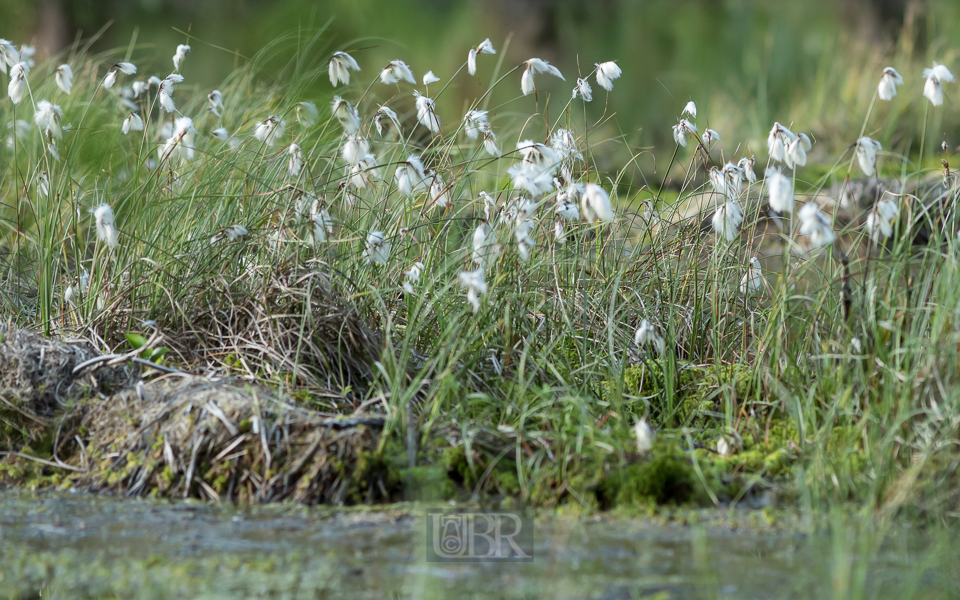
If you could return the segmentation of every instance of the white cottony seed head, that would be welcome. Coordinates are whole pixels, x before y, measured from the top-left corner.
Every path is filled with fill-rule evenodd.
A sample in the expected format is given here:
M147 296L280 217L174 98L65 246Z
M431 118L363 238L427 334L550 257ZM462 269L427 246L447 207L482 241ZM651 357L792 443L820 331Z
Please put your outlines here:
M640 419L634 427L634 432L636 439L638 452L644 454L650 451L655 441L655 433L650 426L645 417Z
M350 84L350 69L360 72L360 67L354 58L345 52L340 51L334 53L328 66L328 73L331 84L335 87L340 83L346 84Z
M595 64L596 70L596 79L598 84L607 91L613 91L613 81L617 79L621 76L622 72L621 68L614 62L613 61Z
M118 244L118 239L117 232L114 225L114 214L110 206L105 203L98 205L92 212L94 216L98 238L101 242L105 243L110 249L115 249Z
M65 93L69 95L71 93L73 74L71 67L67 64L63 64L56 70L55 80L58 87Z

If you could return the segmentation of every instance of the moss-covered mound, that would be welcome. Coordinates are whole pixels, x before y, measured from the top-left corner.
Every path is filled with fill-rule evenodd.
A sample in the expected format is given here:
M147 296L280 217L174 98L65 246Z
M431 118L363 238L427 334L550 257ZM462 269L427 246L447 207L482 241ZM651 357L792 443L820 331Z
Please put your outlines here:
M34 443L45 435L55 414L73 405L81 398L114 391L125 385L133 385L132 373L127 368L96 365L81 369L76 368L99 355L89 343L83 340L62 340L44 337L11 324L0 324L0 450L19 450L21 446Z
M82 426L88 440L89 470L78 481L95 489L134 495L146 494L262 502L288 500L306 504L364 502L388 499L399 489L398 471L379 458L376 450L382 419L375 416L340 419L326 417L262 386L189 377L161 380L116 395L110 402L97 403L83 418Z

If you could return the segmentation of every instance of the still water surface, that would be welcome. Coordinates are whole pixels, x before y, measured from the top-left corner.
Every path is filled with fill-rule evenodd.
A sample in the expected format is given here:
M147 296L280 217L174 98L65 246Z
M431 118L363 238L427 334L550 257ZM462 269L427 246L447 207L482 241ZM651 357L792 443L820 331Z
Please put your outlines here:
M836 521L833 534L805 534L803 520L788 514L774 524L758 512L710 513L707 524L695 525L617 517L580 518L543 515L535 525L535 560L531 563L438 564L426 562L423 511L411 505L385 510L338 510L280 506L241 508L194 503L102 498L82 495L32 495L0 493L0 596L9 597L239 598L246 597L307 598L845 598L959 597L960 555L950 535L900 528L880 534L865 524L855 526Z

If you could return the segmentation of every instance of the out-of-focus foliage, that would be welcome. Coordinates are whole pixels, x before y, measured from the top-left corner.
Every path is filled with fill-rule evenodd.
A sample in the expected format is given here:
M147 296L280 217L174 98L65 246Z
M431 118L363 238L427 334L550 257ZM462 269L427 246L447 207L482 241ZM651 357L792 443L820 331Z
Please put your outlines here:
M565 101L579 71L589 72L596 61L617 60L624 71L617 94L608 101L603 91L589 108L598 117L616 111L616 125L633 147L669 141L669 128L688 99L694 99L727 143L747 143L757 151L772 121L793 122L821 137L836 136L846 145L849 132L837 130L836 122L856 122L850 115L862 114L871 97L869 78L849 77L897 63L909 78L920 80L905 61L923 64L936 59L949 65L951 57L941 55L943 41L960 36L960 4L949 0L808 0L792 3L756 0L635 1L631 0L328 0L319 3L309 0L0 0L0 36L19 42L35 41L43 52L68 47L80 30L84 39L112 23L93 46L96 51L136 43L138 63L145 64L144 53L163 65L173 47L191 33L191 44L214 44L224 51L199 53L191 62L191 79L216 87L218 76L280 35L302 28L305 36L328 23L332 45L351 49L366 68L398 57L405 60L419 77L428 70L452 74L463 62L479 31L489 36L500 50L509 38L504 69L535 55L560 66L568 82L552 81L545 88ZM490 83L478 77L475 84L456 83L451 91L466 101ZM956 137L957 120L937 124L938 136Z

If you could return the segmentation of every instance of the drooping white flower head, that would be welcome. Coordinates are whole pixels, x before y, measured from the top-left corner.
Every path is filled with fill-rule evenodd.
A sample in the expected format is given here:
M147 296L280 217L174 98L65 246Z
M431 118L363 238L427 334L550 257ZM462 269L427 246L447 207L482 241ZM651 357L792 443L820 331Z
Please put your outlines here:
M121 127L123 135L127 135L131 131L142 131L144 127L144 124L142 119L138 113L131 112L123 121Z
M36 184L38 193L46 197L49 193L49 179L46 172L40 172L37 176Z
M483 268L481 267L473 271L468 271L460 272L459 277L459 281L461 286L467 289L467 301L471 306L474 313L478 313L480 306L480 296L486 293L488 288L484 278Z
M80 274L77 289L72 286L68 286L64 293L64 301L72 304L77 293L85 293L89 290L90 284L90 276L85 268Z
M369 233L366 239L365 256L368 262L383 266L387 264L392 244L386 238L383 232L374 230Z
M476 58L478 54L497 54L489 38L487 38L476 47L471 49L468 53L468 71L471 76L476 75Z
M716 142L720 140L720 136L719 133L712 129L709 128L705 130L702 136L703 143L706 145L709 145Z
M314 103L305 101L303 102L299 102L295 107L295 114L296 118L301 125L305 127L309 127L315 124L319 116L319 111Z
M903 85L904 81L901 75L892 67L886 67L883 71L878 87L878 96L881 100L890 101L897 95L897 91L896 86Z
M687 140L686 138L687 134L697 134L697 127L686 119L681 119L677 124L673 126L673 136L676 143L682 147L687 147Z
M553 177L560 165L561 160L556 150L549 146L529 140L523 140L517 143L517 150L522 158L521 162L510 167L507 171L513 179L514 188L525 190L534 197L553 191Z
M828 245L836 239L836 235L831 226L829 218L822 212L816 204L812 203L807 203L798 211L797 215L801 222L799 233L808 237L812 247L817 248Z
M360 124L360 118L357 109L347 101L338 96L334 96L331 105L331 110L333 115L341 125L345 134L354 134L359 130Z
M738 165L749 183L754 183L757 181L755 171L754 173L755 157L751 156L750 158L744 157L738 161Z
M92 212L94 216L98 238L102 242L106 244L111 249L115 249L118 244L118 239L117 232L114 225L114 214L111 208L108 204L104 203L96 207Z
M737 164L728 161L724 166L721 172L726 183L727 194L731 193L738 197L742 192L742 186L745 175L744 169Z
M490 156L495 157L501 156L501 152L498 146L495 134L491 131L484 131L483 134L484 139L483 144L485 150Z
M496 235L491 226L487 223L481 223L474 232L472 240L474 262L482 268L486 267L494 263L500 255L501 251Z
M518 222L514 233L518 246L518 253L523 260L529 260L531 255L531 250L535 247L536 243L534 231L536 227L536 221L525 217Z
M289 159L288 160L288 174L292 177L298 177L303 165L300 145L292 142L288 148Z
M355 188L360 189L364 188L370 182L381 177L381 175L376 158L373 154L366 154L363 158L350 168L350 182Z
M783 162L787 160L787 153L788 145L799 138L797 135L776 121L768 136L768 152L771 160L778 162Z
M444 209L451 204L449 194L449 189L439 174L435 174L430 187L430 197L433 207L443 210Z
M122 73L126 75L131 75L136 74L137 70L136 66L134 64L127 62L120 62L112 66L105 77L102 84L106 88L112 88L117 79L118 73Z
M29 72L29 67L23 62L14 63L10 68L9 73L10 80L8 84L8 95L14 104L19 104L22 100L27 88L27 76Z
M354 58L345 52L339 51L334 53L328 65L328 73L330 81L333 87L337 87L338 83L342 83L346 85L350 83L350 69L358 72L361 70L358 64Z
M576 87L573 89L572 96L573 99L580 97L587 102L592 102L592 87L586 79L582 78L578 78Z
M589 223L604 222L609 222L614 221L615 217L608 193L599 185L591 183L586 183L581 196L581 209L584 220Z
M256 139L271 147L275 145L276 141L284 134L286 123L279 116L271 115L265 121L256 123L253 134Z
M763 284L763 279L761 266L759 261L755 256L750 258L748 270L741 279L740 288L740 293L745 295L758 290L762 288Z
M924 92L924 96L929 99L933 106L940 106L943 102L943 97L942 82L954 82L954 76L947 67L934 61L932 68L923 69L923 76L925 79Z
M245 227L238 224L234 224L224 229L224 233L229 241L234 241L242 237L249 235L249 230Z
M71 67L67 64L62 64L57 69L55 77L56 85L65 93L69 95L71 92L72 87L73 73Z
M375 114L374 121L378 134L383 135L383 126L382 119L385 117L392 121L398 133L400 133L401 129L397 114L390 108L386 106L380 106Z
M7 67L12 67L21 61L20 54L11 42L5 39L0 39L0 72L7 73Z
M36 65L32 57L36 54L36 50L35 46L30 46L24 45L20 47L19 53L20 57L20 61L25 62L31 69Z
M695 103L691 99L685 106L681 113L681 118L685 113L693 118L697 118L697 108Z
M62 109L46 100L42 100L37 103L34 116L34 120L39 129L46 131L48 135L58 139L62 137L62 132L60 123L63 114Z
M136 81L131 84L131 89L133 93L133 97L136 98L144 93L149 90L150 86L149 82L140 81Z
M613 81L617 79L621 76L622 72L621 68L613 61L595 64L596 70L596 79L598 84L608 92L613 90Z
M414 289L413 284L418 283L425 267L423 263L418 261L413 264L410 269L404 272L403 275L405 280L402 286L405 292L409 294L414 294Z
M334 222L328 210L324 208L320 208L318 202L314 202L312 210L312 220L314 229L313 236L314 244L319 244L327 241L329 235L332 235Z
M435 111L435 104L434 100L422 95L415 90L413 93L417 110L417 116L419 123L433 133L438 133L440 130L440 121Z
M221 117L224 109L222 93L218 90L214 90L207 96L208 100L208 109L218 117Z
M431 70L424 74L422 80L424 85L426 86L432 83L439 82L440 80Z
M170 136L159 150L159 154L161 161L170 157L175 153L182 158L186 160L193 160L195 153L194 138L196 131L192 119L188 117L180 117L175 120L173 129Z
M412 154L407 157L406 161L399 165L395 172L395 182L399 191L402 196L411 196L413 193L425 190L427 186L427 179L424 166L422 162L418 156Z
M484 54L495 55L496 51L490 39L486 38L478 45L476 49L478 54Z
M169 92L162 87L161 88L158 97L162 109L170 114L176 110L175 104Z
M173 56L173 71L180 71L180 65L187 56L187 52L190 52L190 46L184 44L180 44L177 48L176 52Z
M546 73L554 76L562 80L565 80L561 73L558 69L542 59L536 58L532 58L524 62L526 67L523 73L521 81L521 89L524 96L529 95L535 91L535 86L534 75L541 73Z
M516 148L522 158L523 162L531 163L549 171L552 176L561 163L561 159L555 149L550 146L530 140L523 140L517 143Z
M653 446L656 436L645 417L640 419L634 427L634 432L636 439L637 449L640 454L644 454L650 451Z
M553 189L553 175L552 171L532 162L523 161L513 165L507 170L508 174L512 177L514 189L527 191L532 197L537 197L543 194L550 193Z
M717 452L720 456L727 457L731 456L734 452L735 446L727 436L722 436L717 440L716 449L717 447Z
M792 141L786 143L784 161L789 168L794 168L806 165L807 161L807 152L812 146L810 138L804 133L798 133Z
M794 191L792 179L786 176L780 169L773 167L769 167L765 173L765 181L769 195L769 203L771 208L778 213L783 214L793 213L794 204Z
M226 238L229 241L235 241L250 234L249 233L248 229L242 225L235 224L224 228L216 233L210 240L210 244L213 245Z
M717 208L712 220L712 225L716 235L725 237L726 241L731 242L739 235L740 227L743 221L743 214L742 210L737 203L731 200L727 200L726 202Z
M554 238L557 243L561 245L564 244L567 238L567 232L563 221L557 220L554 226Z
M644 223L648 228L660 224L661 220L659 213L655 209L652 201L649 199L643 202L643 212L641 216Z
M874 175L876 170L878 154L882 149L881 144L877 141L865 136L858 139L856 152L859 165L865 174L869 177Z
M480 191L479 196L484 205L484 220L489 223L498 212L499 210L496 203L496 200L484 191Z
M555 209L557 216L563 220L572 222L580 219L580 212L578 204L585 190L583 185L574 183L560 191L557 196L557 203Z
M655 350L657 354L662 354L664 347L664 343L663 339L657 332L655 328L647 319L643 319L635 333L634 338L634 344L640 348L644 348L650 346Z
M481 133L490 131L491 127L488 118L488 111L480 110L470 110L464 115L463 122L464 133L471 139L475 140L478 139Z
M163 80L158 83L158 98L162 108L166 112L171 113L176 110L172 97L174 90L176 84L183 82L184 77L176 73L172 73Z
M227 141L230 137L229 133L227 129L223 127L220 127L212 131L212 135L217 139L223 141Z
M381 71L380 76L382 83L387 84L395 84L402 80L410 83L414 85L417 83L411 70L403 60L394 60L389 63L388 66Z
M556 152L557 158L561 164L571 164L574 159L579 160L583 160L583 156L578 149L575 137L571 131L561 128L557 128L551 137L550 144L551 148Z
M500 223L509 226L516 226L521 220L533 217L539 205L527 197L519 196L509 200L500 215Z
M711 167L708 173L710 183L715 191L727 199L735 199L739 196L741 189L742 175L739 168L731 163L728 163L723 170Z
M363 137L355 134L353 135L347 135L341 154L342 158L348 165L355 165L370 153L370 149L369 142Z
M867 217L865 224L865 228L871 238L875 242L879 242L890 237L893 233L893 225L895 221L899 216L900 211L896 202L890 198L885 196L876 205L870 212Z

